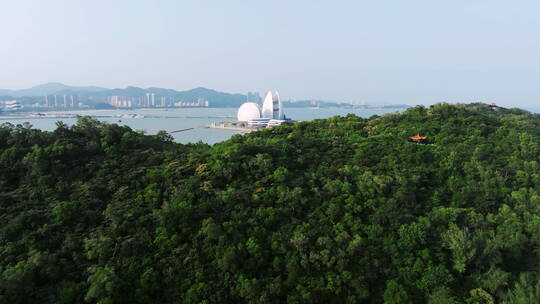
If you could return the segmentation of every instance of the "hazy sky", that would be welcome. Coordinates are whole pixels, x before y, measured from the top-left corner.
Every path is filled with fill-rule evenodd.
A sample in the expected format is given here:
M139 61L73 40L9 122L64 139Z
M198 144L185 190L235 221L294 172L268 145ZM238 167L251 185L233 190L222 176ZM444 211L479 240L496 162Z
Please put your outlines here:
M149 86L184 89L202 86L229 92L262 91L276 88L285 99L319 98L335 100L418 104L442 101L494 101L502 105L540 105L540 1L459 0L445 1L434 0L310 1L162 0L0 0L0 88L20 89L47 82L57 81L72 85L96 85L108 87Z

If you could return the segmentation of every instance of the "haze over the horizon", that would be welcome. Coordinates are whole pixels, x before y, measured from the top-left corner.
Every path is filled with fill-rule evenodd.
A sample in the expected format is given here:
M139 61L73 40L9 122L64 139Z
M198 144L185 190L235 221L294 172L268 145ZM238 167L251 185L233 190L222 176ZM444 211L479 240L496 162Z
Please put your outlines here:
M419 104L428 104L441 101L493 101L506 106L533 106L540 103L539 79L540 75L539 3L532 1L468 0L444 1L281 1L178 1L168 0L154 1L57 0L45 1L0 1L2 16L0 20L0 89L21 89L48 82L60 82L71 85L93 85L113 88L131 85L143 87L162 87L182 90L202 86L222 91L240 93L278 89L283 96L294 99L315 98L330 100Z

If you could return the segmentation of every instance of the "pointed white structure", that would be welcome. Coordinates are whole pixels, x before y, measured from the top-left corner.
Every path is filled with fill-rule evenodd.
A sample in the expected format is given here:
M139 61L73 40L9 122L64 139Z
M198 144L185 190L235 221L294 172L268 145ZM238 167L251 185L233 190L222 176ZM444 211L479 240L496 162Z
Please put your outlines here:
M284 116L282 104L280 100L278 92L274 92L268 91L264 99L262 109L262 118L279 119L283 119Z
M277 99L278 103L278 108L277 117L274 117L274 119L282 120L285 118L284 113L283 105L280 99L278 92L276 91L274 95L274 99Z
M272 118L273 107L272 100L272 92L270 91L268 91L265 96L264 101L263 99L262 111L261 111L263 119L264 118Z

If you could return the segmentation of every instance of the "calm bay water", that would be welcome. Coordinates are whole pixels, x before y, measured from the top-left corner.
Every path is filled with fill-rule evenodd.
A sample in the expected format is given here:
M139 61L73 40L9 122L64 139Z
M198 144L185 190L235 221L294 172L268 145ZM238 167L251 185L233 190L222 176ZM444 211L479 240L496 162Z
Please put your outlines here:
M200 141L211 144L225 140L235 134L241 133L236 131L202 128L202 126L217 122L235 120L237 109L233 108L187 108L185 109L148 109L126 110L94 110L53 112L59 116L89 115L106 122L126 125L136 130L142 130L149 134L154 134L161 130L169 132L190 128L194 129L171 134L176 142L184 143ZM326 118L338 115L342 116L352 113L362 117L368 117L397 111L397 109L309 109L305 108L299 109L290 108L285 110L287 117L301 121L306 121L321 118ZM18 124L29 122L34 128L51 131L55 129L57 121L61 121L69 125L76 123L76 118L50 117L41 118L28 117L0 116L0 123L7 122ZM144 116L144 118L130 118L125 115L137 115Z

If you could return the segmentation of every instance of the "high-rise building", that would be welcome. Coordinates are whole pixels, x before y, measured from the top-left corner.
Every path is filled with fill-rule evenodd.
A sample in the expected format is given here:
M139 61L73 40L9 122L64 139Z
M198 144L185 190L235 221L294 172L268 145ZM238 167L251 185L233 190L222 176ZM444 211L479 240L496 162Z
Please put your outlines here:
M247 95L247 101L249 102L253 102L257 103L261 102L261 98L259 94L259 92L248 92Z
M203 107L207 107L209 106L209 102L206 99L202 98L198 98L196 105L196 106Z
M123 96L113 95L108 98L108 102L113 106L123 108L130 108L134 105L133 100L133 98L128 96Z

